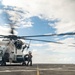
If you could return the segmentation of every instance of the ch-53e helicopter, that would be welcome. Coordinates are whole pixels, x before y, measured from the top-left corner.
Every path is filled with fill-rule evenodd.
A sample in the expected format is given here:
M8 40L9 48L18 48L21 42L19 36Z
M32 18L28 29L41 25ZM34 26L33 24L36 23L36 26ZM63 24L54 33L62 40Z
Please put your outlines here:
M10 25L10 31L11 35L0 35L0 39L1 38L4 40L0 41L0 61L1 65L6 65L6 62L15 63L22 63L22 66L25 58L23 57L26 55L23 54L24 50L28 49L30 45L30 42L28 43L23 42L21 39L25 40L29 40L32 41L30 40L36 41L49 42L60 44L64 44L60 42L58 42L45 40L33 39L29 37L42 37L53 36L57 36L70 35L75 35L75 33L67 33L57 34L43 35L39 35L25 36L18 36L14 34L15 27L13 26L15 25Z

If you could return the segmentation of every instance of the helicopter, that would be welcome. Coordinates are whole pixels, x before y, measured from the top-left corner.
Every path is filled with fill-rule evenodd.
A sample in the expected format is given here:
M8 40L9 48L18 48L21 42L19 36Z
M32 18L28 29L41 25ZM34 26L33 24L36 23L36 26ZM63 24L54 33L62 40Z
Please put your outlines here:
M75 35L75 33L69 33L55 34L43 35L39 35L25 36L18 36L14 34L15 27L13 26L15 25L10 24L10 31L9 31L11 35L0 35L0 38L3 38L2 42L0 42L0 61L1 65L6 65L6 62L15 63L22 63L22 65L24 65L24 61L25 57L24 59L25 55L23 54L24 50L28 50L30 46L31 41L37 41L48 42L60 44L64 44L62 42L58 42L46 40L32 39L30 38L33 37L42 37L55 36L71 35ZM26 43L21 40L29 40L29 43Z
M30 45L30 42L28 43L23 42L22 39L24 40L24 38L19 36L14 35L14 31L15 29L13 25L10 25L10 31L11 35L0 35L0 38L2 38L2 41L0 41L0 61L1 65L6 65L6 62L10 62L13 63L11 62L16 63L24 63L24 54L23 53L25 48L27 51Z

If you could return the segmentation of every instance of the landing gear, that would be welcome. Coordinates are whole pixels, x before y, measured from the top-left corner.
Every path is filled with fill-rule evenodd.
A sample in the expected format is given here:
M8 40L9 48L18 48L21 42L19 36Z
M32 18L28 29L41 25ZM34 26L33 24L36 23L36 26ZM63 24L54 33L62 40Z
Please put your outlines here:
M27 62L28 60L27 59L29 58L24 58L22 64L22 65L27 66Z
M9 61L9 53L5 53L3 57L2 56L2 61L1 65L4 66L6 66L6 62Z
M6 62L4 57L2 57L1 67L2 66L6 66Z
M2 60L1 66L6 66L6 62L3 62Z
M32 66L32 59L27 53L24 57L24 59L22 65L28 66Z
M32 62L31 61L27 61L22 63L23 66L32 66ZM27 62L27 63L26 62Z
M21 64L24 66L26 66L26 63L24 62Z

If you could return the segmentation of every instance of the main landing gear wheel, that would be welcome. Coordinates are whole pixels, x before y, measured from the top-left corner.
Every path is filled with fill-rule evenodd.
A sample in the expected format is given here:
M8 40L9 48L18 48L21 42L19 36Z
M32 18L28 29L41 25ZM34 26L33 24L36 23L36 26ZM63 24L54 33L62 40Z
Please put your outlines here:
M6 66L6 62L3 56L2 59L1 66Z

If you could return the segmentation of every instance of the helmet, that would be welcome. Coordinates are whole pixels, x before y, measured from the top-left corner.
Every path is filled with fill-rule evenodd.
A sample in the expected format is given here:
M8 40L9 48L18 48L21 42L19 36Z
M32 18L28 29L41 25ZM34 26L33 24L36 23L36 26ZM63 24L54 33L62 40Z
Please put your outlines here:
M31 50L30 52L29 50L29 54L32 54Z

